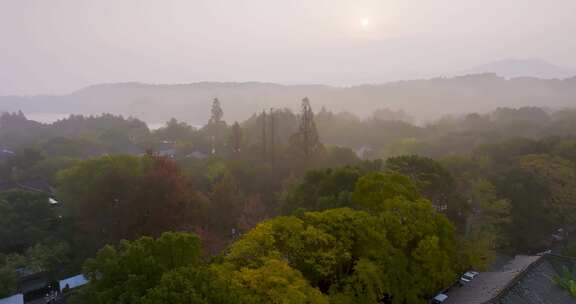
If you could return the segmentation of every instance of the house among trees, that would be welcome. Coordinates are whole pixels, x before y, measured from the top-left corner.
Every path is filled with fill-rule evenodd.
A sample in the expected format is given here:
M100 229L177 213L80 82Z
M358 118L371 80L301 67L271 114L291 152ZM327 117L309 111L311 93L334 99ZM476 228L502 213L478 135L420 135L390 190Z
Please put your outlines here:
M60 280L56 280L54 274L49 272L39 272L23 276L18 283L18 294L2 299L0 299L0 304L24 304L65 303L64 298L67 291L83 286L89 282L83 275L78 275Z
M86 285L88 282L87 278L84 275L80 274L75 276L64 279L59 281L59 287L61 292L65 293L70 290Z
M2 299L0 299L0 304L33 304L48 303L48 301L53 301L49 303L61 303L60 289L58 282L54 277L52 273L46 272L39 272L32 274L26 275L21 278L18 283L18 294Z
M207 158L208 156L207 154L201 151L197 150L194 151L186 155L186 158L191 158L201 160Z
M50 195L54 194L55 190L53 186L47 181L43 179L30 179L26 180L9 182L0 182L0 192L5 191L14 190L18 190L35 192L44 193Z
M165 149L163 150L156 151L157 155L164 157L175 158L176 154L176 150L174 149Z
M12 151L7 149L0 148L0 161L2 161L11 157L14 156L15 152Z
M53 274L48 272L41 272L26 276L20 279L18 289L23 295L24 304L41 303L47 303L46 299L56 301L59 297L59 285Z

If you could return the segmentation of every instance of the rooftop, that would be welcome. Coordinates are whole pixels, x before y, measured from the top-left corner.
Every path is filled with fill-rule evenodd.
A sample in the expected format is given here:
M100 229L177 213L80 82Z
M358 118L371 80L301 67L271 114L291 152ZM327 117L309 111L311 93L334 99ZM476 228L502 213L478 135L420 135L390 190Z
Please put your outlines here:
M69 278L64 279L59 281L60 288L61 290L68 286L68 288L73 289L84 285L88 283L88 282L87 278L83 275L80 274Z
M23 304L24 302L23 295L21 294L17 294L6 298L0 299L0 304Z
M454 287L448 293L449 297L445 304L561 304L576 303L567 291L556 285L552 279L567 270L576 275L576 259L549 254L533 256L517 256L499 270L481 273L474 279L462 287Z
M488 302L500 294L516 277L541 258L541 256L528 256L518 255L512 260L498 271L480 273L477 277L462 287L455 287L448 292L449 297L445 303L448 304L483 304Z
M50 194L54 193L54 188L46 180L40 179L31 179L22 181L14 182L0 182L0 191L19 190L31 191L36 192L40 192Z
M576 259L566 257L551 255L547 254L525 272L495 299L489 303L498 304L563 304L576 303L576 300L572 298L568 292L553 282L554 277L561 275L563 271L567 270L574 274L576 273Z

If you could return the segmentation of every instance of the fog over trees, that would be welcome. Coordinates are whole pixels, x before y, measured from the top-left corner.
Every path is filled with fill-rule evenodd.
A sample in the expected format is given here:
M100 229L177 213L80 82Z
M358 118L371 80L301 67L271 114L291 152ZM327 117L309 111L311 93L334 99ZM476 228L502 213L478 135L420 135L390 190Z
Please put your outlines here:
M0 161L0 185L9 191L0 193L0 203L3 237L0 273L2 295L15 292L19 268L55 271L62 274L82 271L91 282L68 299L73 303L151 303L170 301L186 303L190 297L225 303L272 303L285 298L290 303L419 303L451 285L460 273L468 269L486 270L500 255L533 254L555 244L551 235L569 235L576 230L576 151L576 109L554 110L535 107L499 108L489 112L444 117L425 125L415 125L409 113L381 108L362 119L348 112L333 112L326 108L314 111L314 100L303 97L299 111L272 109L254 113L249 119L232 123L226 121L227 101L220 98L206 100L209 118L201 129L172 118L157 130L152 130L141 120L108 114L93 116L74 115L47 125L27 119L23 112L0 115L2 154ZM563 243L561 254L574 255L571 243ZM57 206L48 206L50 197L57 197ZM49 190L40 190L38 183L49 185Z
M66 303L81 304L565 304L576 302L576 38L576 1L485 0L481 1L363 0L122 0L0 0L0 304Z

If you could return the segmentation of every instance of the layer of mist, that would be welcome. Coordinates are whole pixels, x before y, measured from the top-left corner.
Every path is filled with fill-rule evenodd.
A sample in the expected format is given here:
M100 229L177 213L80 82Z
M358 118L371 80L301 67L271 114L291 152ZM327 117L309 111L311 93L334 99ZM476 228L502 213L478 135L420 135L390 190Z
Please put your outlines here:
M255 82L235 83L204 82L188 84L162 85L131 83L104 84L88 87L67 95L49 96L10 96L0 97L0 111L14 111L21 110L27 113L93 114L110 113L136 117L153 124L173 118L195 125L205 124L208 119L210 100L218 97L226 108L225 119L229 121L243 120L259 110L271 108L285 108L296 109L304 96L312 100L316 110L326 107L336 111L345 111L364 116L379 108L403 110L411 114L418 122L428 122L447 114L458 114L472 112L486 112L498 107L542 106L555 109L573 106L576 100L576 77L564 79L515 78L509 79L492 74L478 74L464 76L404 81L375 85L340 87L321 85L285 85Z

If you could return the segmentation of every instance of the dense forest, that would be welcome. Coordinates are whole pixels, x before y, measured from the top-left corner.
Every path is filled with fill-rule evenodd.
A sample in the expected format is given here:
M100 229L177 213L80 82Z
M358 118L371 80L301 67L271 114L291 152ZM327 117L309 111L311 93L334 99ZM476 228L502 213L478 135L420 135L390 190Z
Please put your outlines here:
M91 283L71 295L69 303L420 303L452 284L467 269L487 270L498 255L540 252L559 245L565 255L576 255L570 236L576 229L576 109L552 110L535 107L497 108L490 112L445 117L425 125L417 125L407 112L379 109L362 119L348 112L333 112L325 108L313 112L311 101L305 98L298 113L286 108L262 110L241 123L224 121L225 100L213 99L209 120L199 129L173 118L155 131L136 118L105 114L94 116L73 115L48 125L29 120L21 111L0 115L0 188L42 182L51 189L44 192L13 190L0 192L0 297L13 293L19 273L23 271L48 270L64 274L85 273Z

